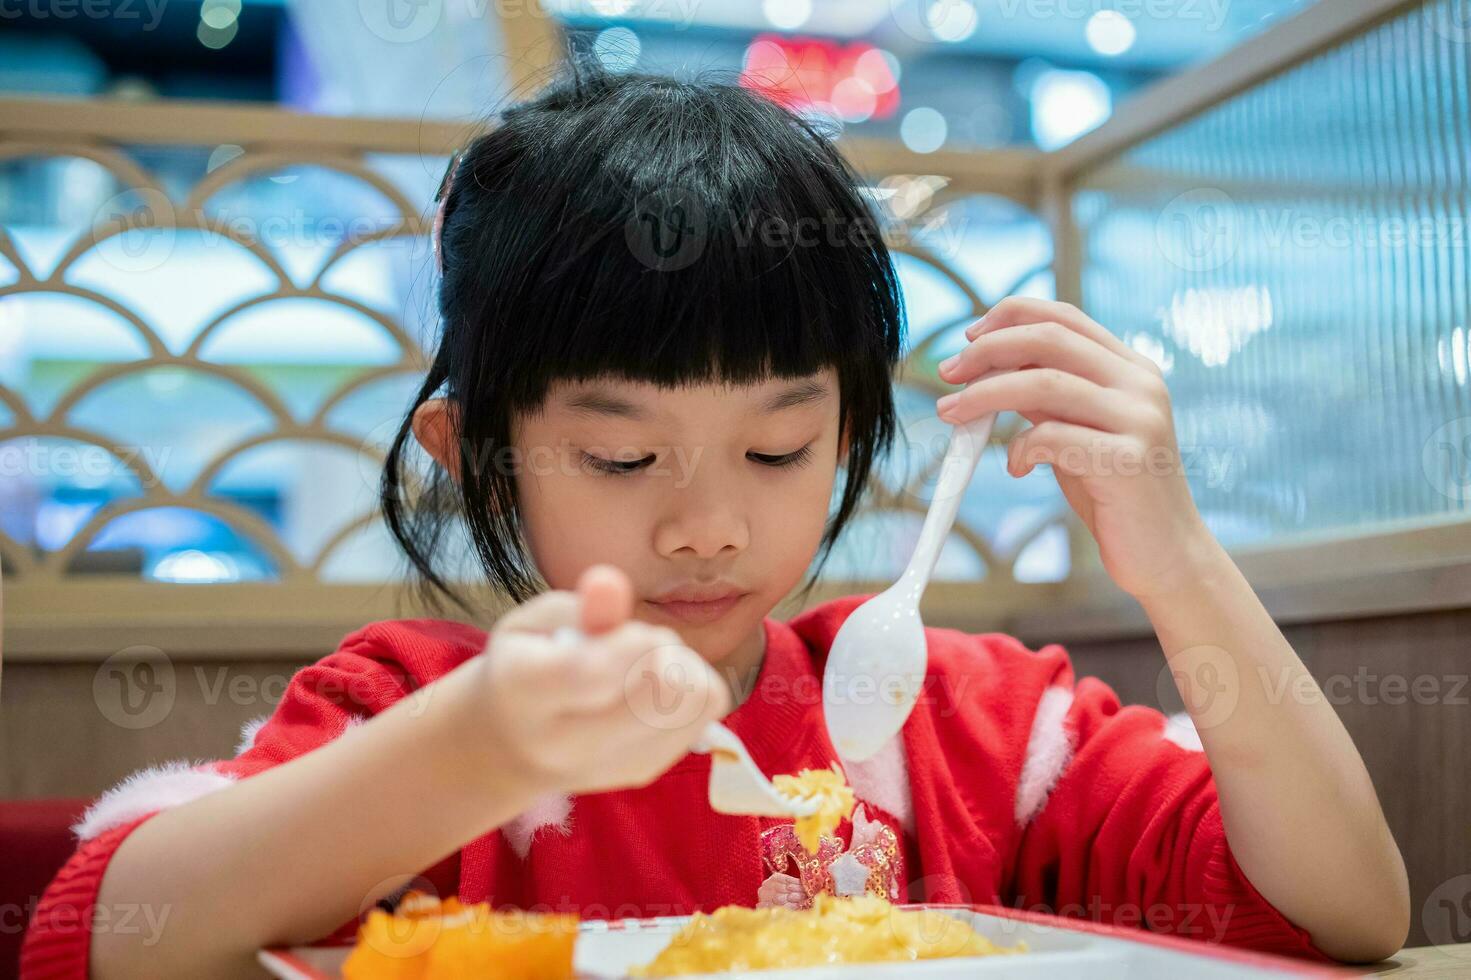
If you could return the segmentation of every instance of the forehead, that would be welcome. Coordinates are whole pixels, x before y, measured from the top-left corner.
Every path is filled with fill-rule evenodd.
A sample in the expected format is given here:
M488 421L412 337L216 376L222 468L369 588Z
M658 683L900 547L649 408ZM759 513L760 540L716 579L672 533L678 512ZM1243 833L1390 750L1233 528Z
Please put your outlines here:
M671 386L611 377L572 382L558 382L550 391L546 406L551 410L589 419L610 418L639 422L650 422L685 416L690 412L705 409L754 415L774 415L791 409L823 407L836 395L836 374L831 368L814 374L797 378L772 378L756 383L737 385L711 383Z

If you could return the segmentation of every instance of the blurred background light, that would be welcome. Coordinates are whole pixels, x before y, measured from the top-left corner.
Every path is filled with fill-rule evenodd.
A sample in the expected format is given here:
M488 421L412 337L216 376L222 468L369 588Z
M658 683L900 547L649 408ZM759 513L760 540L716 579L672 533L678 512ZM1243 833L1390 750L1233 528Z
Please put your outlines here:
M1134 44L1137 38L1137 31L1132 21L1120 12L1111 10L1101 10L1092 16L1087 23L1086 36L1089 45L1100 54L1111 57L1120 55L1128 51Z
M1055 150L1102 124L1112 114L1112 96L1107 85L1095 73L1080 71L1047 70L1039 74L1032 84L1031 95L1033 137L1038 147L1044 150Z

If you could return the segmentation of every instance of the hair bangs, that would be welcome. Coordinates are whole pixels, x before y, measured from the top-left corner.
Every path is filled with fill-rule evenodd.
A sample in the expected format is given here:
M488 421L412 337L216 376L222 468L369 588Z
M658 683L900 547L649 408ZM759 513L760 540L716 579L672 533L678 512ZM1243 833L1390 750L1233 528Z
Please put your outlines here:
M859 179L824 135L802 117L738 85L607 71L574 55L563 78L531 100L505 110L498 125L473 140L455 159L443 206L439 300L443 334L431 368L386 458L380 497L388 527L417 571L431 606L443 595L470 609L437 571L435 553L449 519L462 519L491 584L519 603L543 587L519 529L516 481L475 464L511 443L515 415L539 410L554 383L611 376L669 387L709 383L739 385L837 370L841 421L849 445L840 504L828 522L806 592L867 487L870 469L897 434L891 375L901 356L905 321L898 278ZM411 502L404 450L418 406L442 393L454 404L460 424L460 479L456 487L440 466L430 470L421 500Z

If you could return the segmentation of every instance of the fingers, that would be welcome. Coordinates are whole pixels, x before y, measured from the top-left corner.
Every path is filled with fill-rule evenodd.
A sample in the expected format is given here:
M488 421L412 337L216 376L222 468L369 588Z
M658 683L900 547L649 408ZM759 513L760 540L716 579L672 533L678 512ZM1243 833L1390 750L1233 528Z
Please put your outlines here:
M1071 373L1106 387L1123 387L1138 379L1141 368L1116 356L1089 338L1055 321L1021 324L1009 329L986 332L941 366L940 377L951 384L965 384L994 369L1015 369L1046 367Z
M778 907L799 908L806 897L805 891L798 878L782 873L774 873L765 880L758 891L758 908L774 908Z
M669 682L698 681L697 672L683 656L694 656L707 671L709 665L684 646L678 634L669 628L632 621L605 634L590 638L587 643L574 650L560 650L552 655L557 668L546 673L547 684L558 691L558 696L568 708L578 712L596 714L632 706L638 697L637 687L649 684L649 676ZM660 691L666 705L678 696Z
M582 598L581 629L588 634L602 633L627 621L633 609L633 587L627 575L615 566L607 564L596 564L583 571L577 583L577 593Z
M511 631L535 633L549 635L559 627L577 624L581 600L576 593L563 590L544 592L508 611L499 618L494 627L495 631Z
M1146 447L1136 446L1130 438L1062 422L1048 421L1028 429L1011 440L1007 452L1007 470L1014 475L1024 476L1038 465L1048 465L1058 472L1075 477L1087 477L1096 467L1100 454L1110 453L1117 463L1136 457L1143 463L1150 450Z
M496 631L509 630L549 635L561 626L577 626L589 634L602 633L628 620L633 607L633 589L627 575L615 566L599 563L584 570L578 581L576 591L554 590L537 595L503 614L495 624Z
M986 334L1021 324L1045 322L1055 322L1089 339L1131 363L1155 371L1154 362L1135 350L1073 305L1066 303L1016 296L1010 296L997 303L987 314L966 330L966 337L973 341Z
M967 422L990 412L1042 413L1049 417L1110 432L1127 432L1138 428L1142 422L1140 409L1132 398L1125 393L1053 368L1038 368L1010 372L976 382L964 390L947 396L938 402L937 411L942 420L953 423Z
M707 724L728 714L732 707L730 690L711 666L695 652L679 643L658 645L637 659L625 675L624 695L626 704L612 710L629 710L647 727L671 733L672 739L686 746L693 743Z

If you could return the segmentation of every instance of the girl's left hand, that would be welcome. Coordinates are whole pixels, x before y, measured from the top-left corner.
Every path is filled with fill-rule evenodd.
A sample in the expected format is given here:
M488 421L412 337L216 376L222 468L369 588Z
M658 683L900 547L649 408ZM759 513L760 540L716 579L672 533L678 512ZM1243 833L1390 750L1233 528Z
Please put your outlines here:
M939 418L952 424L970 421L989 412L1015 411L1032 424L1008 446L1007 471L1016 477L1025 476L1039 463L1050 464L1068 502L1098 542L1103 566L1118 586L1139 599L1178 585L1193 561L1213 540L1191 498L1176 440L1168 390L1160 368L1072 305L1011 296L966 330L970 345L940 366L941 379L962 385L999 368L1007 371L938 400Z

